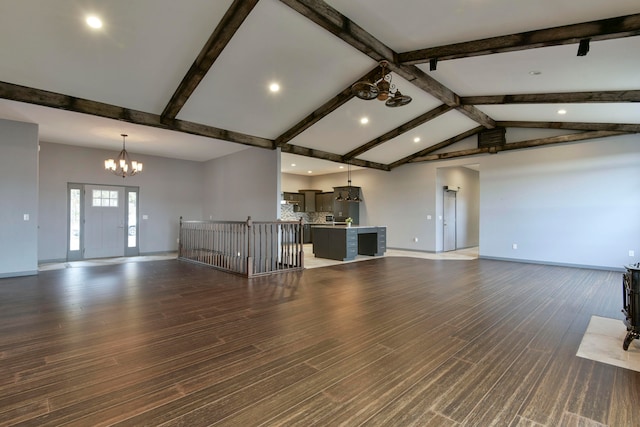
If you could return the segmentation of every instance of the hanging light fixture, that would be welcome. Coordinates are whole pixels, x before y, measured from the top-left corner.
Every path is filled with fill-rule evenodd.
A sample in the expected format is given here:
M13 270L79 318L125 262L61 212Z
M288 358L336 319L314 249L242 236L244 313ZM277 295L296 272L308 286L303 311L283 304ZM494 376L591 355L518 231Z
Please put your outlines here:
M129 135L125 134L120 134L123 138L123 146L116 160L110 158L110 159L105 160L105 170L109 171L116 175L121 176L123 179L127 176L133 176L143 171L143 162L131 161L128 153L125 148L125 138Z
M359 196L359 189L352 187L351 180L351 164L349 161L347 174L348 180L347 193L346 197L342 197L342 192L338 192L338 196L336 197L336 201L358 202L362 202ZM351 190L356 190L354 191Z
M381 77L373 83L365 81L358 82L352 85L352 92L354 96L364 100L370 100L377 99L385 102L386 107L394 107L403 106L409 104L412 100L411 96L403 95L392 83L392 78L391 74L387 72L388 61L383 60L379 62L381 69Z

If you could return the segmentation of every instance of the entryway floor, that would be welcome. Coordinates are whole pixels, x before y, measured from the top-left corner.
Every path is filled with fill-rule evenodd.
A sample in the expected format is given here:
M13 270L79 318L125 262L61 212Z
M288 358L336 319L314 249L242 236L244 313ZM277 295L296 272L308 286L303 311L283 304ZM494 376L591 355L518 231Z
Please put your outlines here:
M178 256L176 252L165 254L131 257L104 258L69 262L41 264L38 271L43 271L70 268L88 267L124 263L154 261L170 259L174 259ZM470 260L478 258L478 247L472 247L454 251L435 253L390 249L385 252L385 257L407 257L428 259L435 260ZM316 258L313 253L312 244L304 244L305 264L305 268L315 268L322 267L344 263L343 261L339 261L321 258ZM369 256L362 256L358 255L355 260L345 262L355 262L374 258Z
M387 257L407 257L437 260L470 260L478 258L478 247L472 247L454 251L436 253L413 251L392 249L388 249L383 256ZM339 261L321 258L317 258L314 256L311 244L304 244L305 262L305 268L314 268L340 264L346 262L355 262L374 258L370 256L358 255L354 261Z
M38 270L41 271L54 270L68 268L89 267L125 263L139 262L154 261L170 259L175 259L177 256L177 252L171 252L171 253L155 255L128 257L102 258L68 262L56 263L48 263L39 265Z

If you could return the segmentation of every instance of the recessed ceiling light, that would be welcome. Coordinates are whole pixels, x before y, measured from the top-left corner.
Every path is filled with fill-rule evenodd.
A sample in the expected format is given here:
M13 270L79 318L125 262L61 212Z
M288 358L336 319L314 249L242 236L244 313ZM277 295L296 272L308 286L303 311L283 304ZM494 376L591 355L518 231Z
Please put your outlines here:
M419 143L421 139L419 138L421 137L415 137L413 140L414 143Z
M557 112L557 114L561 115L565 115L567 112L567 110L565 109L559 109Z
M295 167L296 165L297 164L293 163L292 162L291 167Z
M369 121L370 120L366 117L362 117L360 120L360 123L363 124L363 125L368 123Z
M310 170L306 172L309 174L310 174L313 172Z
M276 82L274 82L270 84L269 89L271 92L275 93L280 91L280 85Z
M98 29L102 27L103 25L101 19L94 15L93 15L86 17L86 22L91 28Z
M340 169L344 169L344 166L340 165L342 166L339 166Z

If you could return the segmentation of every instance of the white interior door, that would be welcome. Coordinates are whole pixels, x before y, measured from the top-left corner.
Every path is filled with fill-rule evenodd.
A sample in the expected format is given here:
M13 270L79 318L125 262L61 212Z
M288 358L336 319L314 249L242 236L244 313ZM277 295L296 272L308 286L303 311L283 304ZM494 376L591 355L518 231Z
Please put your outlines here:
M125 246L125 215L124 188L120 187L85 185L84 236L84 259L93 258L116 257L124 256Z
M443 235L443 251L452 251L457 249L456 240L456 191L448 191L444 190L444 207L443 224L444 228Z

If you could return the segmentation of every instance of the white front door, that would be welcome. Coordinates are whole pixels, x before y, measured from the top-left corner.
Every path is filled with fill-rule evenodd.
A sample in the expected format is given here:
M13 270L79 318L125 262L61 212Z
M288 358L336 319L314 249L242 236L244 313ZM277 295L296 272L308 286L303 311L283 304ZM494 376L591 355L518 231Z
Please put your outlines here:
M124 188L120 187L89 185L85 185L84 236L84 259L94 258L115 257L124 256L125 246L125 215Z

